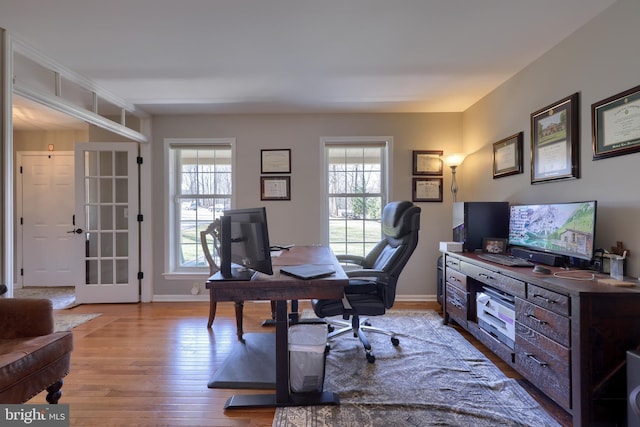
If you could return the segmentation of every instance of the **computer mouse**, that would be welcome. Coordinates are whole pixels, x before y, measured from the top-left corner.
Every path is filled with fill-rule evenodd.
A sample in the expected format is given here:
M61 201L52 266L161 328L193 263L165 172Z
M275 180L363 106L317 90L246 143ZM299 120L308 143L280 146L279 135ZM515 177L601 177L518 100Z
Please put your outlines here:
M551 270L545 267L539 265L535 265L532 271L535 273L544 274L551 274Z

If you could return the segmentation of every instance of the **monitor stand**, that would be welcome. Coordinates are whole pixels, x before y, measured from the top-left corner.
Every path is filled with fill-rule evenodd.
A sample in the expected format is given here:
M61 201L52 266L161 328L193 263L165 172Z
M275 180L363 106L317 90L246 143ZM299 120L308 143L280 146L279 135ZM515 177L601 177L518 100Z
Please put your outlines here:
M219 276L219 280L228 281L251 281L258 273L257 271L244 267L238 266L240 267L231 267L225 272L226 268L221 270Z

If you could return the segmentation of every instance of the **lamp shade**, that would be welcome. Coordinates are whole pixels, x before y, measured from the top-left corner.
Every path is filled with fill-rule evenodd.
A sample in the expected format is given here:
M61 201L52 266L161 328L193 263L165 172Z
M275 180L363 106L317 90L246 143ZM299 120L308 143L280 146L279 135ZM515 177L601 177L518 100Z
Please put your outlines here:
M443 160L446 165L450 167L456 167L460 165L464 160L466 156L465 154L461 153L455 153L444 156Z

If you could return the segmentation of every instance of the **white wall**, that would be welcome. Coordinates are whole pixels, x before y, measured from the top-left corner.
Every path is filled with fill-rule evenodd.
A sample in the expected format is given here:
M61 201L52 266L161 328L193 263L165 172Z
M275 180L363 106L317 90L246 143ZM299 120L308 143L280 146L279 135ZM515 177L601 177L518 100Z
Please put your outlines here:
M636 0L618 0L615 4L466 111L463 116L463 141L464 151L471 154L464 162L458 173L460 187L459 200L472 201L499 199L515 203L598 200L598 213L596 246L608 249L620 240L631 250L627 273L635 277L640 274L640 224L638 220L640 211L640 153L592 161L591 104L640 84L640 58L638 45L637 22L640 17L640 3ZM581 177L576 180L530 185L530 114L576 92L580 92L580 155ZM524 130L524 174L492 180L492 143Z
M163 197L164 169L163 139L168 138L206 138L235 137L237 145L237 207L267 206L270 239L277 243L312 244L321 242L322 200L320 145L320 137L377 136L393 136L393 154L391 200L411 200L412 170L412 150L444 150L448 152L460 150L462 142L462 113L440 113L436 114L347 114L343 115L317 114L178 116L158 116L153 119L152 161L153 165L153 256L154 294L159 295L189 295L194 280L166 280L161 274L166 272L162 249L167 243L164 227L166 211ZM450 172L445 170L444 203L420 203L422 216L419 246L400 279L398 294L404 298L436 296L438 241L451 239L451 215ZM291 190L291 201L260 201L260 149L290 148L292 157Z

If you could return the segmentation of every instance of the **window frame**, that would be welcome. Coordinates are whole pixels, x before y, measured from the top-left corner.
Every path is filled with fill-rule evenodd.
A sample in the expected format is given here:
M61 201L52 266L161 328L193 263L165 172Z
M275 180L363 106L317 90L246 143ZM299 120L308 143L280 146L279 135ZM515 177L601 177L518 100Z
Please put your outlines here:
M322 208L324 213L322 224L322 245L330 246L329 195L329 185L328 187L329 173L328 168L329 162L327 148L332 147L350 147L354 148L359 147L375 146L383 148L383 163L381 166L382 179L381 177L381 209L392 199L391 189L392 189L391 183L393 159L392 160L393 148L393 137L389 136L376 136L372 137L320 137L320 157L322 160L322 166L323 179L321 180L323 199L323 204Z
M178 260L180 240L180 215L181 203L176 203L178 196L177 186L178 182L177 177L176 152L175 148L189 149L187 148L226 147L231 149L231 175L232 179L230 205L235 207L236 181L236 138L166 138L164 142L165 177L164 208L166 213L164 227L166 234L164 261L164 277L168 279L183 279L191 277L201 279L203 275L209 275L209 266L180 266Z

